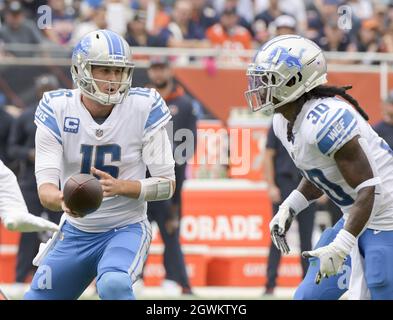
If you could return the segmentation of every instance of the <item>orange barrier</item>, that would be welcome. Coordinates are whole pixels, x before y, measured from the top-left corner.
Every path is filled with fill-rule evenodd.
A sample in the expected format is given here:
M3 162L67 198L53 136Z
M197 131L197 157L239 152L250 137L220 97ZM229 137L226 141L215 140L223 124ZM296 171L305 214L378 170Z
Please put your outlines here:
M182 193L183 207L180 236L191 284L195 286L203 284L215 286L262 286L266 281L266 264L270 243L268 224L271 218L271 204L266 191L264 183L257 183L246 180L210 180L187 180ZM154 227L152 247L145 269L145 283L158 285L166 274L161 263L162 242ZM302 272L298 255L291 255L283 259L279 271L278 284L282 286L296 286L300 281Z
M16 254L20 236L20 233L16 232L12 232L5 229L3 225L0 222L0 283L10 283L15 281Z
M267 282L267 257L248 256L248 257L225 258L221 257L213 258L209 261L207 279L207 284L213 286L257 286L262 287ZM277 285L287 287L295 287L300 283L302 275L302 270L299 256L283 256L278 272Z
M247 87L247 80L245 74L245 70L228 70L218 69L214 75L209 74L206 70L200 69L176 68L175 73L177 79L186 87L188 91L205 105L212 114L225 123L228 119L231 108L241 106L246 107L246 102L244 96L244 92ZM381 119L380 102L380 75L377 73L361 72L329 72L328 79L330 85L353 85L353 89L348 92L356 98L369 115L372 124ZM393 83L393 74L389 74L389 83Z

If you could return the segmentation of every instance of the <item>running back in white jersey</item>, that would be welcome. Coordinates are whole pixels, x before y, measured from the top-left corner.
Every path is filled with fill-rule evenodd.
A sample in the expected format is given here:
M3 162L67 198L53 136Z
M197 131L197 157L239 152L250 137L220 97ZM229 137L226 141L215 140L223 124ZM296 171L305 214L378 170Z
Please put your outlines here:
M66 180L72 175L79 173L89 173L92 166L108 173L115 178L126 180L145 179L146 166L142 158L142 145L161 128L165 126L171 117L168 107L156 90L141 88L132 88L122 103L115 106L107 119L101 124L97 123L82 103L79 89L69 90L58 90L45 93L38 106L35 117L35 122L38 127L49 131L63 148L63 157L60 169L62 190ZM81 230L91 232L101 232L117 227L138 222L146 218L146 202L144 201L122 196L106 197L97 211L82 218L74 218L67 215L67 220Z
M381 230L393 230L393 152L388 145L372 128L352 106L337 98L322 98L308 101L304 104L301 111L297 117L293 128L294 142L287 142L287 126L288 122L279 112L273 116L273 128L276 135L287 150L295 164L301 171L303 176L327 194L331 200L341 208L345 217L355 200L357 195L356 191L350 187L341 174L334 159L334 154L346 143L358 134L365 142L367 155L375 176L379 176L382 181L383 198L378 205L374 216L368 225L369 228Z

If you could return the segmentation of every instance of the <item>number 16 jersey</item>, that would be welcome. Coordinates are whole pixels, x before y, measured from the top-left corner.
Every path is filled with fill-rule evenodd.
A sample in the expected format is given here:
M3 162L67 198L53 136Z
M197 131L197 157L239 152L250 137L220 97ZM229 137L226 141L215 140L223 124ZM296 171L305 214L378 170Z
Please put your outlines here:
M61 147L62 151L61 157L53 153L53 157L59 159L47 165L60 170L60 180L62 189L67 179L77 173L89 173L92 166L108 173L115 178L126 180L144 179L146 174L146 165L143 158L142 151L143 147L155 133L166 125L171 117L169 110L161 96L154 89L132 88L121 104L115 105L112 111L103 123L96 122L81 101L80 90L61 90L46 92L38 105L35 116L35 122L39 130L47 130ZM98 210L82 218L74 218L67 215L67 220L76 227L87 232L101 232L129 224L138 222L146 218L146 202L144 201L122 196L106 197Z

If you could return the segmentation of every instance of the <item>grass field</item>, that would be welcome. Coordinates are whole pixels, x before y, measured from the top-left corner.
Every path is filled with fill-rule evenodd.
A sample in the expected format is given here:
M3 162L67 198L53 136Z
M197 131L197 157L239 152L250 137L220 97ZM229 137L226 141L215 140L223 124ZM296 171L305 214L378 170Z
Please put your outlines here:
M138 300L184 300L231 300L231 299L238 300L291 300L295 289L293 288L276 288L274 295L263 296L263 289L259 287L193 287L194 295L169 295L160 287L140 287L135 289L135 293ZM0 286L10 299L22 299L24 292L28 289L28 285L10 284L0 284ZM94 286L90 286L79 299L86 300L97 300L98 298Z

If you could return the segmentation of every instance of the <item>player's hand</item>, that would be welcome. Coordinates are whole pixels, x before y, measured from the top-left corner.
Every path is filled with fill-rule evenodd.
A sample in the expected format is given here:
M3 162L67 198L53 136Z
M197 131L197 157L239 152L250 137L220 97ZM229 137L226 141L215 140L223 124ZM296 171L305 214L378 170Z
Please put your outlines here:
M276 247L284 254L288 254L290 250L286 240L286 233L291 225L292 222L295 215L294 211L289 207L285 205L281 205L276 215L274 216L269 225L272 240Z
M327 278L340 272L347 255L351 252L352 248L356 245L357 241L356 237L351 233L344 229L341 229L334 240L329 245L310 251L306 251L301 254L304 258L316 257L320 259L320 269L316 277L315 281L318 285L323 277Z
M334 275L340 272L344 263L347 254L341 250L332 242L332 243L326 246L310 251L306 251L301 254L305 258L316 257L320 259L320 269L317 274L315 281L316 284L319 284L322 278L327 278L332 275Z
M59 226L49 221L37 216L35 216L29 213L12 213L8 214L3 214L2 220L4 225L8 230L22 232L30 232L51 231L59 231Z
M103 190L103 196L105 197L109 197L117 195L121 195L123 190L122 180L117 179L113 177L109 174L105 172L92 167L91 170L91 174L92 174L98 177Z

